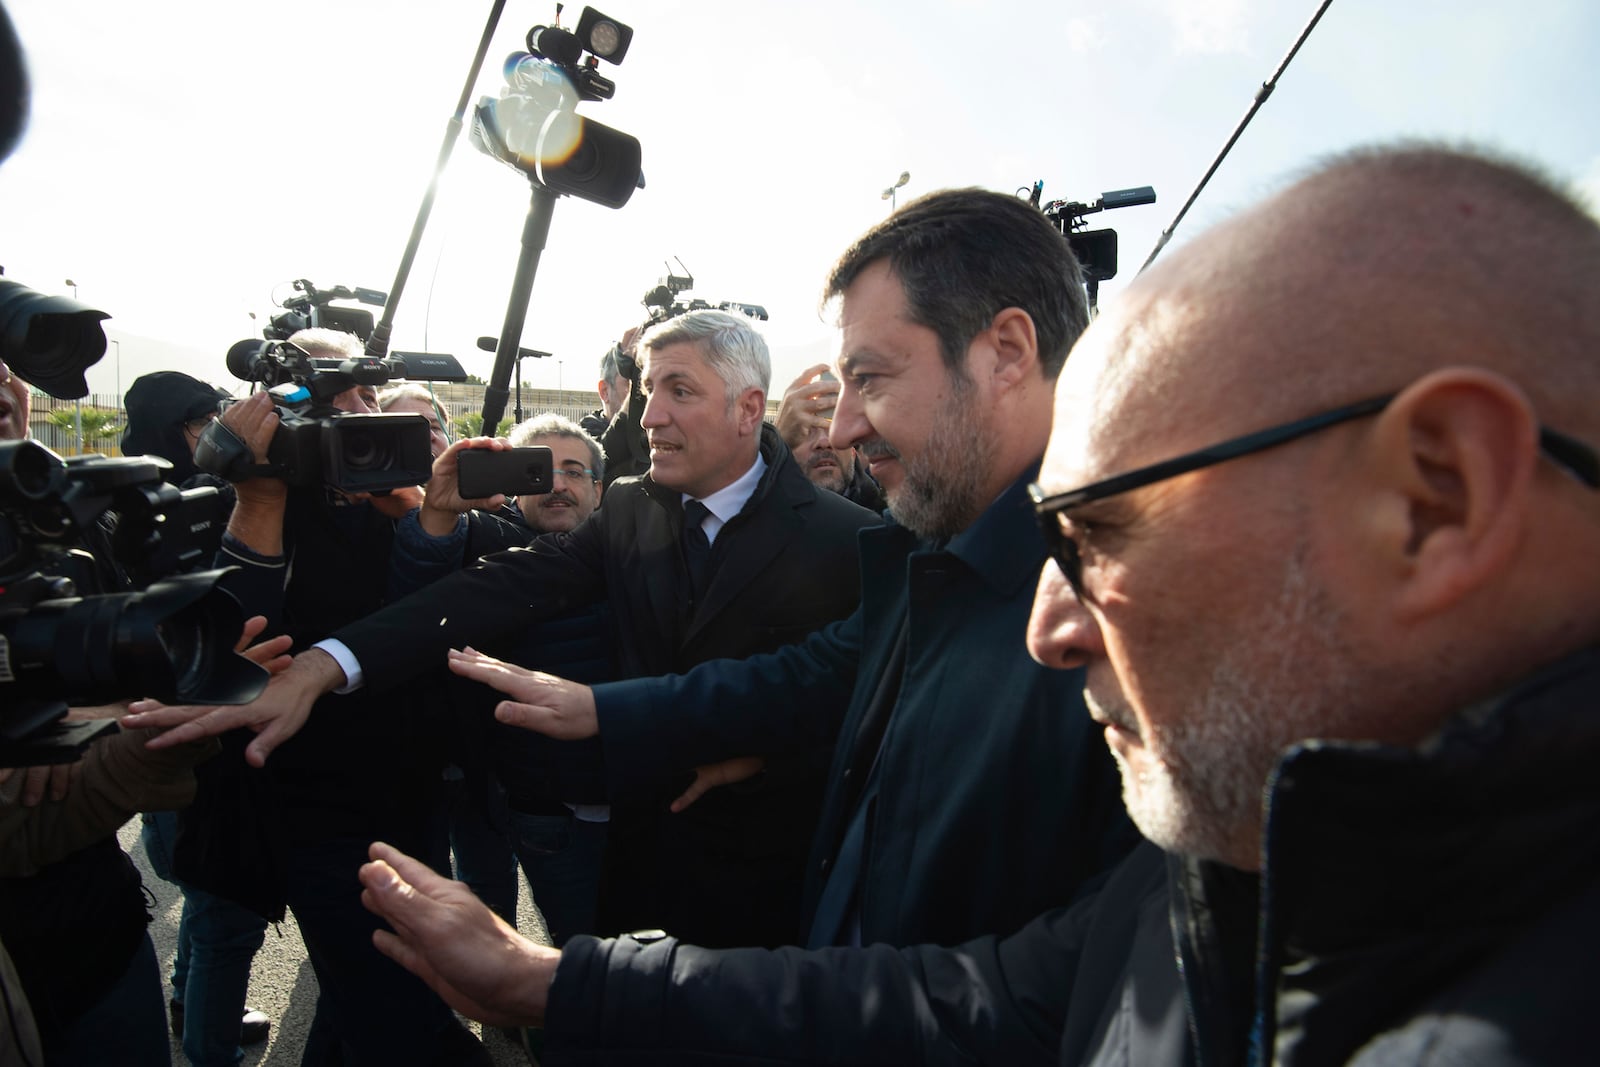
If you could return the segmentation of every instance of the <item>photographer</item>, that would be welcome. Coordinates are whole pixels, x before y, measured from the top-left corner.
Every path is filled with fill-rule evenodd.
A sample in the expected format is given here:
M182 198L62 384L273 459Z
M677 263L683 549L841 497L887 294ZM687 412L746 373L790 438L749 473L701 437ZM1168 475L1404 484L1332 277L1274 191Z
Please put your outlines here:
M446 861L426 831L441 788L437 738L393 702L361 696L343 700L283 752L288 758L265 773L245 766L240 753L247 738L231 738L219 775L203 776L192 834L209 848L206 888L271 914L293 908L320 986L320 995L304 1062L487 1063L483 1048L423 985L377 954L370 941L377 924L365 917L348 874L374 833L400 833L442 870ZM393 534L394 497L370 499L317 486L293 489L276 477L254 477L237 483L238 499L217 562L241 567L229 587L249 611L263 613L292 638L297 650L380 607L388 598L388 557ZM260 392L226 409L219 421L262 463L280 421L269 393ZM314 328L296 333L290 340L317 358L357 358L362 348L354 335ZM354 384L333 397L332 406L342 413L364 414L376 411L373 388Z
M613 377L611 403L605 407L609 420L598 432L589 428L590 420L585 420L585 430L599 440L605 455L605 473L603 486L607 488L619 477L646 474L650 468L650 452L642 422L647 399L639 383L638 344L644 328L635 325L624 332L622 340L603 357L602 373L608 359L618 372Z
M524 872L553 944L562 945L574 933L594 933L601 864L609 816L599 742L560 742L492 720L497 696L451 675L453 702L467 712L459 724L481 757L473 765L492 767L495 781L486 790ZM540 446L552 449L552 487L549 493L520 495L513 505L489 512L442 490L455 480L455 462L462 449L482 445L482 439L461 443L436 465L433 494L398 526L392 563L397 583L417 588L501 550L525 547L540 534L571 531L590 518L600 504L604 462L598 442L569 420L550 412L514 426L508 439L513 447ZM615 679L610 603L601 599L545 621L531 624L504 642L506 659L526 667L550 670L596 682ZM470 870L456 840L460 878L509 922L515 923L515 890L506 895L497 870ZM509 854L502 869L514 874Z
M240 1047L266 1041L271 1023L265 1014L245 1005L251 962L263 940L267 920L245 906L185 884L172 867L181 814L170 810L143 814L141 841L154 873L179 887L183 900L168 1008L173 1031L193 1067L231 1067L241 1056ZM218 476L199 471L193 457L197 444L228 394L181 371L159 371L136 378L123 402L128 422L120 443L124 456L154 455L172 464L164 478L181 489L204 485L217 488L230 508L235 496L233 486ZM218 547L214 542L204 556L208 563Z
M819 487L837 493L869 510L881 513L887 505L882 489L863 467L855 448L835 449L828 438L841 387L825 363L807 369L785 390L775 421L776 428L811 481Z
M597 383L597 392L601 401L601 408L589 413L579 420L579 425L584 432L597 439L601 437L617 413L626 404L631 392L630 378L619 367L621 344L614 344L600 359L600 377Z
M160 1003L160 976L146 926L150 920L139 873L116 840L116 831L135 812L180 808L194 793L193 765L215 753L215 745L184 745L167 758L143 746L151 731L113 733L94 742L81 762L0 772L0 931L31 1004L43 1048L51 1064L106 1062L106 1056L123 1061L167 1062L168 1050ZM30 406L28 385L0 359L0 440L25 440ZM105 580L113 581L109 559L96 558L97 569Z

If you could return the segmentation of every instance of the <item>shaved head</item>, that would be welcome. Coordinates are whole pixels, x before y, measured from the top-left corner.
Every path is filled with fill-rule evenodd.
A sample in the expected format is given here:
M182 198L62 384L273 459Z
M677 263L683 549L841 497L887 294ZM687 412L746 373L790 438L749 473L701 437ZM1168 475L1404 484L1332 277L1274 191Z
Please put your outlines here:
M1260 856L1260 801L1277 758L1292 744L1318 739L1418 744L1454 712L1575 649L1600 641L1600 495L1545 444L1548 429L1600 448L1600 224L1540 176L1501 160L1439 148L1410 146L1353 153L1324 164L1267 201L1191 242L1145 273L1084 336L1063 369L1040 488L1057 495L1241 436L1382 396L1388 403L1272 448L1062 507L1054 516L1072 547L1081 600L1054 565L1040 576L1028 647L1046 665L1087 667L1087 700L1120 763L1129 811L1147 837L1167 847L1253 868Z
M1242 430L1237 413L1256 413L1264 423L1339 401L1390 391L1439 366L1470 365L1497 370L1518 382L1545 420L1582 435L1600 423L1600 227L1579 205L1539 175L1502 161L1432 146L1357 151L1328 161L1262 205L1218 227L1141 276L1104 325L1122 331L1124 343L1102 357L1102 403L1118 405L1132 394L1163 419L1192 414L1197 442L1220 427ZM1163 344L1176 330L1191 338L1181 349ZM1074 353L1072 370L1090 372Z

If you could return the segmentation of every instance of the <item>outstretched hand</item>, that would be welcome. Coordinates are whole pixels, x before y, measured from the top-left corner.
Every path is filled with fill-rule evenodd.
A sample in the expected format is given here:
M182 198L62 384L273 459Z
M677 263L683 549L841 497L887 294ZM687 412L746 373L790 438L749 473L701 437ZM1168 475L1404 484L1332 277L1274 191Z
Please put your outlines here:
M561 740L580 740L598 735L599 729L592 689L587 686L504 662L469 648L448 652L448 667L458 675L486 684L512 698L497 705L494 714L498 721L531 730Z
M135 702L121 724L133 728L159 728L164 730L145 744L155 750L220 734L246 725L259 734L246 748L245 758L252 766L261 767L273 750L300 730L317 698L345 683L344 673L333 659L320 649L311 649L291 659L286 653L291 639L283 635L243 648L244 654L273 673L266 690L250 704L229 706L167 706L151 699ZM258 616L249 621L241 645L257 636L266 620Z
M542 1023L549 989L561 952L527 941L490 910L462 883L443 878L428 866L383 843L375 841L368 850L371 861L359 870L362 905L391 925L393 932L378 930L373 933L374 946L423 980L454 1010L490 1025L536 1025Z

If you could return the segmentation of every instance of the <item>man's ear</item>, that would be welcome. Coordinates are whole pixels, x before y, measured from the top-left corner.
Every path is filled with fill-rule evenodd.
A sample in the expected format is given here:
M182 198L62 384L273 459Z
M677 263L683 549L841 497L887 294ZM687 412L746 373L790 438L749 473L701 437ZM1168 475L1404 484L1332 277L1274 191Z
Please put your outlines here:
M1012 387L1026 379L1029 374L1038 372L1040 359L1035 325L1029 313L1018 307L1007 307L997 313L985 333L993 350L994 358L992 372L997 385Z
M764 391L758 388L752 387L744 390L736 400L738 429L742 435L758 434L766 413L766 396Z
M1513 563L1527 531L1539 458L1538 421L1527 398L1513 383L1489 371L1451 367L1426 375L1401 392L1380 416L1375 429L1389 506L1383 549L1402 580L1395 606L1401 622L1435 615L1502 576Z

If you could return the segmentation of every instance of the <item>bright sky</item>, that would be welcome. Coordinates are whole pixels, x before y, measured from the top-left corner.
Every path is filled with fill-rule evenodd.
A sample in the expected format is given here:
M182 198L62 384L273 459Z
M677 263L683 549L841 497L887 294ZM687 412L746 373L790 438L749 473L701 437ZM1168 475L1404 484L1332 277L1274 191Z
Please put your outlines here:
M1102 286L1103 306L1142 262L1317 6L1315 0L985 0L612 0L602 10L636 29L612 102L582 105L587 116L640 138L648 186L619 211L567 198L558 203L521 343L560 357L525 364L525 384L587 388L608 341L642 316L641 297L677 255L696 277L695 297L765 304L776 395L803 366L833 355L834 331L817 313L816 294L833 259L888 209L879 192L908 170L907 196L961 184L1010 191L1043 178L1045 199L1090 200L1105 190L1153 184L1159 203L1091 217L1120 231L1122 276ZM107 334L121 340L121 386L138 374L171 366L228 385L222 358L232 341L254 336L291 278L389 290L491 5L488 0L147 0L4 0L28 53L34 93L30 132L0 173L0 262L9 278L44 291L69 293L111 314ZM1402 135L1476 140L1536 161L1600 202L1600 4L1585 0L1337 0L1174 238L1180 244L1325 152ZM460 137L395 322L394 349L449 351L486 378L493 360L473 340L500 330L528 200L526 179L479 153ZM474 95L499 93L501 61L555 5L509 0ZM96 392L117 389L116 358L111 351L88 375Z

